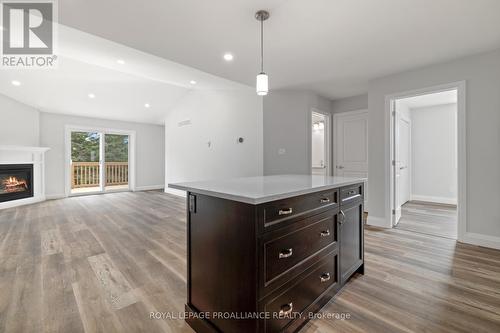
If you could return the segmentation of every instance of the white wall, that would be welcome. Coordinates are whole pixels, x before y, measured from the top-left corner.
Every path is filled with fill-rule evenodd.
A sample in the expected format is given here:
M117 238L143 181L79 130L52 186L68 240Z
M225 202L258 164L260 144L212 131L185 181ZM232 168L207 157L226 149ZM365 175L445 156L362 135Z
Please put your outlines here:
M369 84L369 177L370 181L368 210L370 217L380 225L390 226L389 201L385 194L389 192L389 162L390 157L388 120L385 111L385 99L387 95L465 80L467 87L466 95L467 175L467 232L471 234L468 239L472 242L472 237L500 245L500 162L500 93L500 50L492 52L464 58L446 63L434 65L373 80Z
M368 109L368 97L367 93L362 95L355 96L334 100L332 101L331 105L331 109L332 113L339 113L360 110L364 110Z
M11 145L30 146L34 147L39 145L39 111L31 107L16 101L4 95L0 94L0 119L2 119L2 124L0 132L0 145Z
M90 118L49 113L42 112L40 115L40 145L51 148L46 154L46 193L47 197L57 197L64 196L65 190L65 168L65 125L75 125L87 127L106 128L128 130L132 130L136 132L136 189L153 186L163 186L164 182L164 127L160 125L156 125Z
M263 123L262 98L257 96L253 89L242 88L242 90L222 91L193 90L189 92L168 114L165 120L166 174L166 183L170 183L230 177L238 177L262 175L263 169L263 153L262 149ZM179 126L179 122L188 120L190 124L183 126ZM245 138L243 143L237 143L239 137Z
M430 107L411 109L412 129L411 143L412 147L412 199L418 200L450 204L457 204L457 104L448 104Z
M311 109L314 108L324 112L330 112L332 101L306 91L281 90L283 91L272 91L268 96L264 97L264 174L268 175L277 174L311 174Z

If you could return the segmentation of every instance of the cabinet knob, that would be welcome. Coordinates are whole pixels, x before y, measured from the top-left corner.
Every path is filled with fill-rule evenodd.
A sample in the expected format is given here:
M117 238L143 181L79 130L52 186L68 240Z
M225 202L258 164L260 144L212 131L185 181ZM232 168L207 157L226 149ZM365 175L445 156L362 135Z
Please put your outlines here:
M293 249L291 248L283 250L279 253L279 259L287 258L292 256L293 254Z
M292 214L293 210L292 208L288 208L284 209L280 209L278 212L279 215L288 215Z
M320 278L321 283L325 282L330 280L331 276L330 277L330 273L325 273L321 275Z
M291 302L287 304L281 306L281 308L279 312L279 316L281 317L286 316L292 313L293 309L293 303Z
M330 236L330 230L328 229L324 231L319 232L321 233L320 234L321 237L325 237Z
M330 202L330 198L321 198L320 201L320 203L329 203Z

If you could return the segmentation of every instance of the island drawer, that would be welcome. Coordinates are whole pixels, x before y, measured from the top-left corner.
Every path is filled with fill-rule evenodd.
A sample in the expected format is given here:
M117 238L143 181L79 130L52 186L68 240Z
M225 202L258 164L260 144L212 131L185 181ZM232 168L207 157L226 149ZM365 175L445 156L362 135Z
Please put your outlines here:
M363 184L356 184L356 185L344 187L340 189L340 204L342 205L349 204L356 201L361 200L362 200L363 196Z
M339 206L338 194L339 194L337 189L336 189L298 196L266 203L257 206L257 218L259 221L259 226L261 232L279 228L289 223L293 223L294 220L315 214L322 210L334 208Z
M326 292L339 287L338 264L338 256L334 251L324 257L299 278L281 288L259 303L260 311L269 313L269 317L262 325L266 328L261 332L281 332L291 325L295 321L302 321L309 316L307 312L302 314L304 317L301 318L301 313L307 310L311 304L312 304Z
M336 246L337 238L337 229L336 224L337 216L335 211L330 210L326 212L312 216L294 224L293 226L264 234L262 238L260 246L262 253L262 258L264 259L263 268L264 282L266 286L278 277L329 245L333 244Z

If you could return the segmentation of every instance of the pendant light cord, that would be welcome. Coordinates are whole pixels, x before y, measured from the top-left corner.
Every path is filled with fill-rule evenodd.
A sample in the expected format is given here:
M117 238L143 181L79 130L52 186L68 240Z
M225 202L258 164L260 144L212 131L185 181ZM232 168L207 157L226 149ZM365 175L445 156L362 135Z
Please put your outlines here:
M265 71L263 71L264 55L264 51L263 34L263 22L262 18L260 19L261 25L261 73Z

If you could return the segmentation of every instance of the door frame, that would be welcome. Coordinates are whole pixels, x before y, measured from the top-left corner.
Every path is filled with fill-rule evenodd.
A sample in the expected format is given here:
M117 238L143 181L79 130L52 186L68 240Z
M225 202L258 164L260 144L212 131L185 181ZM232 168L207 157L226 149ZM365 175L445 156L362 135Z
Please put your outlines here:
M333 163L332 154L332 144L331 146L332 138L332 121L330 112L320 110L316 108L311 108L308 114L308 119L307 121L308 127L307 131L308 135L308 164L309 174L312 174L312 117L313 113L321 114L321 115L325 116L325 155L326 153L325 160L327 164L326 173L329 176L333 175L332 172L332 161Z
M71 125L65 125L65 136L64 140L65 154L64 162L65 186L65 197L74 196L101 194L114 192L135 191L136 185L135 158L136 139L135 141L136 132L132 130L128 130L108 128L87 126ZM127 190L113 190L94 192L71 194L71 174L70 170L71 158L71 132L75 131L90 132L96 132L105 134L129 135L129 141L128 161L129 165L129 186ZM100 139L100 155L102 159L104 152L104 140ZM101 180L105 171L101 167Z
M390 218L391 227L395 226L395 214L392 213L395 208L395 166L393 165L394 155L394 131L395 127L393 115L395 100L405 98L453 90L457 90L457 159L458 163L457 182L457 211L458 215L457 222L457 240L463 242L467 227L467 152L466 145L467 141L466 134L466 81L458 81L429 87L386 95L385 100L385 107L386 125L388 129L386 133L386 142L388 142L389 150L386 149L386 159L385 168L387 176L386 187L389 191L385 191L386 213Z
M394 120L406 122L409 126L408 131L409 138L408 157L408 166L409 180L408 178L409 186L409 200L412 200L413 178L412 165L413 161L412 154L412 123L411 118L404 117L402 113L398 111L394 105L395 116ZM399 207L397 203L399 202L399 196L397 199L396 195L400 196L402 194L396 191L396 183L394 179L394 206L398 206L395 209L394 220L392 221L393 227L398 224L401 216L401 207ZM396 137L397 135L400 140L401 137L401 129L397 123L397 126L395 121L394 123L393 135ZM393 154L396 160L396 148L394 144ZM396 168L399 166L394 165L395 178L396 176Z

